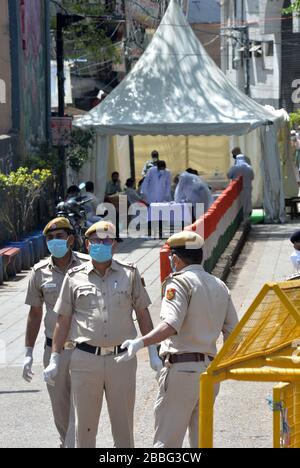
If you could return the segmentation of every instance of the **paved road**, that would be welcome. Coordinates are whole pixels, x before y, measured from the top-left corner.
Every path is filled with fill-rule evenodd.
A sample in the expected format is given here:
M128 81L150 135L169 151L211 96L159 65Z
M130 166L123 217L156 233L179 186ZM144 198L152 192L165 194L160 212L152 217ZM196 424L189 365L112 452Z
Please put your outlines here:
M15 281L0 288L0 338L6 347L6 363L3 364L3 353L0 346L0 359L2 363L0 367L0 408L1 420L0 447L58 447L58 439L53 423L47 393L41 378L42 372L42 358L43 335L40 334L35 355L35 380L29 385L20 378L23 353L24 333L28 309L23 303L28 279L28 275L24 274ZM250 384L229 381L222 384L220 393L215 406L215 447L272 447L272 414L267 405L266 398L271 392L273 384ZM265 282L279 280L292 272L289 259L291 248L288 238L295 227L294 223L283 225L255 226L239 260L228 279L228 283L232 290L234 301L241 317ZM137 399L135 415L136 447L151 447L153 434L153 406L157 389L153 373L149 366L147 351L143 350L139 355L139 364L137 378ZM145 278L153 304L151 310L154 322L159 322L160 293L158 256L159 252L159 243L155 241L135 241L127 241L121 245L118 255L120 259L137 262L140 270ZM112 447L112 440L107 412L105 406L99 424L98 447Z

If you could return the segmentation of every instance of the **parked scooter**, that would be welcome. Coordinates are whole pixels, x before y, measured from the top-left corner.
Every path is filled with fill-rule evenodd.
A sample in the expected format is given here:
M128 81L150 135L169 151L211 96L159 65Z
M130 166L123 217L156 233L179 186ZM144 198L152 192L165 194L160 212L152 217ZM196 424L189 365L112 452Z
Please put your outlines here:
M85 205L93 200L89 198L76 197L68 199L67 201L62 201L57 205L56 210L56 217L65 217L69 220L74 232L75 241L74 246L74 250L81 252L86 252L84 238L85 240L85 233L89 226L87 221L86 212L84 208L84 204Z

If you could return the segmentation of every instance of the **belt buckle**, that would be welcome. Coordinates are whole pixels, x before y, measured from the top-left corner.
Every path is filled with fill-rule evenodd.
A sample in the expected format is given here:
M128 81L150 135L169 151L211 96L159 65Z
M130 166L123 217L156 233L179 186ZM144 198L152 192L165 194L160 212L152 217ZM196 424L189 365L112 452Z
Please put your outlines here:
M165 356L164 361L164 366L168 368L172 367L171 366L171 364L169 360L170 358L170 353L169 353Z
M102 347L101 350L101 355L104 356L108 356L114 354L114 347Z
M64 346L64 349L67 350L74 350L76 346L75 347L75 343L71 341L67 341Z

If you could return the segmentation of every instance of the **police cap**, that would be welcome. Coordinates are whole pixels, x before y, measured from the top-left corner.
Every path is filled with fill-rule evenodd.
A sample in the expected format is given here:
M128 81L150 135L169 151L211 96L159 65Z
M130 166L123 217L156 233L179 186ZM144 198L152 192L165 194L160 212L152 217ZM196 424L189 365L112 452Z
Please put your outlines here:
M44 229L43 233L45 236L50 232L55 231L61 229L72 231L73 231L73 229L68 219L64 217L59 217L52 220L48 223Z
M115 238L116 236L116 227L110 222L103 221L99 221L91 226L86 232L84 236L89 237L93 234L96 233L99 238L109 237L111 238Z
M167 244L168 244L170 248L175 250L179 248L180 249L184 248L187 249L198 249L202 248L204 244L204 240L200 235L195 232L189 231L184 231L180 232L173 235L167 240Z

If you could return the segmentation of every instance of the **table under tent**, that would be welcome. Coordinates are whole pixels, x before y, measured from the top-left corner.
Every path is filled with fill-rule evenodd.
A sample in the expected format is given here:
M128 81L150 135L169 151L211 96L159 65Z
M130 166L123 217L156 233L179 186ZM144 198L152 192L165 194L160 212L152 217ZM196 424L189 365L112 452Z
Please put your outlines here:
M246 135L255 130L259 133L261 150L259 155L252 155L256 183L259 182L266 222L285 222L285 204L277 135L279 129L287 124L288 116L284 110L276 111L262 106L241 92L224 74L206 52L188 23L179 5L175 0L171 0L168 8L148 47L131 71L106 99L88 113L74 121L74 125L81 128L94 128L96 132L96 140L90 174L94 179L97 193L103 200L106 182L109 153L109 138L114 135L121 136L165 135L180 136L237 136Z

